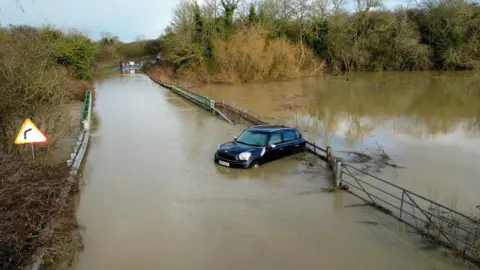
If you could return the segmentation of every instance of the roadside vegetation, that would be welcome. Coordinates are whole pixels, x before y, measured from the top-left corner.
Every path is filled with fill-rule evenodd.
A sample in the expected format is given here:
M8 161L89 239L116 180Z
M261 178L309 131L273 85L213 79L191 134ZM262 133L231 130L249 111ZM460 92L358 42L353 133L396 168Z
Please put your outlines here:
M56 147L62 137L78 135L71 134L72 126L63 107L76 100L83 100L85 91L92 86L93 69L92 64L95 52L95 44L87 37L75 31L65 33L53 28L36 28L27 26L0 27L0 247L0 269L18 269L31 262L41 249L55 247L53 253L64 254L60 244L55 240L70 238L74 222L73 212L69 211L69 201L62 200L61 192L68 183L69 171L65 164L48 164L49 151ZM15 145L14 140L25 118L31 118L34 122L47 136L48 142L42 145L36 145L36 162L32 163L29 145ZM66 226L60 226L63 231L50 235L44 230L53 221L60 222ZM75 181L72 193L77 190Z
M63 118L62 106L74 100L83 100L85 91L92 86L93 70L91 64L95 50L94 43L87 37L75 32L67 33L51 28L45 28L39 29L28 26L9 26L0 29L0 97L0 153L14 156L21 155L23 151L22 147L15 146L13 142L20 126L25 118L31 118L43 131L49 135L49 144L44 148L53 147L59 138L54 134L63 134L68 128L59 124Z
M466 0L427 0L393 8L387 8L382 0L359 0L349 2L342 0L208 0L201 7L194 0L184 0L177 6L170 26L161 38L163 59L176 75L182 77L193 77L203 82L230 83L310 76L321 72L322 62L333 73L353 71L476 69L480 67L480 7L478 2ZM157 76L172 72L158 67L148 72Z
M97 72L105 72L117 66L122 62L149 60L154 59L161 50L162 43L160 39L146 40L139 36L136 41L128 43L123 42L116 36L107 32L101 32L101 39L96 43L95 56L95 65L97 69Z

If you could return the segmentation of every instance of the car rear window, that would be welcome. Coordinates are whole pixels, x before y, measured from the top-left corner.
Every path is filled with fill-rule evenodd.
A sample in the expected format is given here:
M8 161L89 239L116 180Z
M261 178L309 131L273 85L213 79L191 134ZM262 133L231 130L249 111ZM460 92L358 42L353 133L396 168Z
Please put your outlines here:
M296 139L296 135L294 131L287 131L283 132L283 141L289 141L294 140Z

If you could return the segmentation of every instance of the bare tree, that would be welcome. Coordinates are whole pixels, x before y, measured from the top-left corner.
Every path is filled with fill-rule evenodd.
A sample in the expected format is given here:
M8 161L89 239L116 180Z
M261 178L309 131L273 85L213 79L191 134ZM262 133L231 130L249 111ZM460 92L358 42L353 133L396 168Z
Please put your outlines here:
M114 35L113 34L109 32L104 31L99 35L101 35L101 39L100 43L104 44L105 45L112 45L120 41L119 37Z
M205 17L210 18L216 18L219 16L220 2L219 0L206 0L204 5L202 7L202 11Z
M348 4L348 0L332 0L332 13L334 14L338 14L344 11L345 10L345 6Z
M380 8L384 6L382 0L356 0L356 11L359 12L366 14L367 13L373 8Z

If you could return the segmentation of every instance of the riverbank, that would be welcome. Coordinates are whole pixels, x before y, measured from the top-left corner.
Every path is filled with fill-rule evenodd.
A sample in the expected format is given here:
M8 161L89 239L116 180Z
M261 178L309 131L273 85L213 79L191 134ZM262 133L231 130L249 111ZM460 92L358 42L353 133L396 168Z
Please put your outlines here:
M250 83L253 81L259 83L267 83L271 81L288 81L298 79L299 77L289 78L285 77L279 78L270 78L272 79L264 78L250 81L230 80L225 80L215 75L209 75L207 70L202 76L198 76L198 72L196 73L192 71L185 71L175 72L172 67L165 65L155 65L144 68L144 72L153 79L170 84L177 84L188 88L197 87L202 87L210 85L240 85ZM323 64L317 68L319 69L308 75L302 76L299 78L310 78L318 76L323 73Z

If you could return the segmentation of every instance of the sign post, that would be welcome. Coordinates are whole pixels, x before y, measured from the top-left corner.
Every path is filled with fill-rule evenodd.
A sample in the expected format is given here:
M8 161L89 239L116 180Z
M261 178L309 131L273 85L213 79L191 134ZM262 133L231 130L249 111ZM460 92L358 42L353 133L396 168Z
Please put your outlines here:
M35 162L35 149L33 143L29 143L31 144L32 157L34 162Z
M35 154L34 143L46 142L47 140L46 136L41 132L31 120L27 118L24 122L15 140L15 144L24 144L29 143L31 144L32 156L34 163L35 161Z

